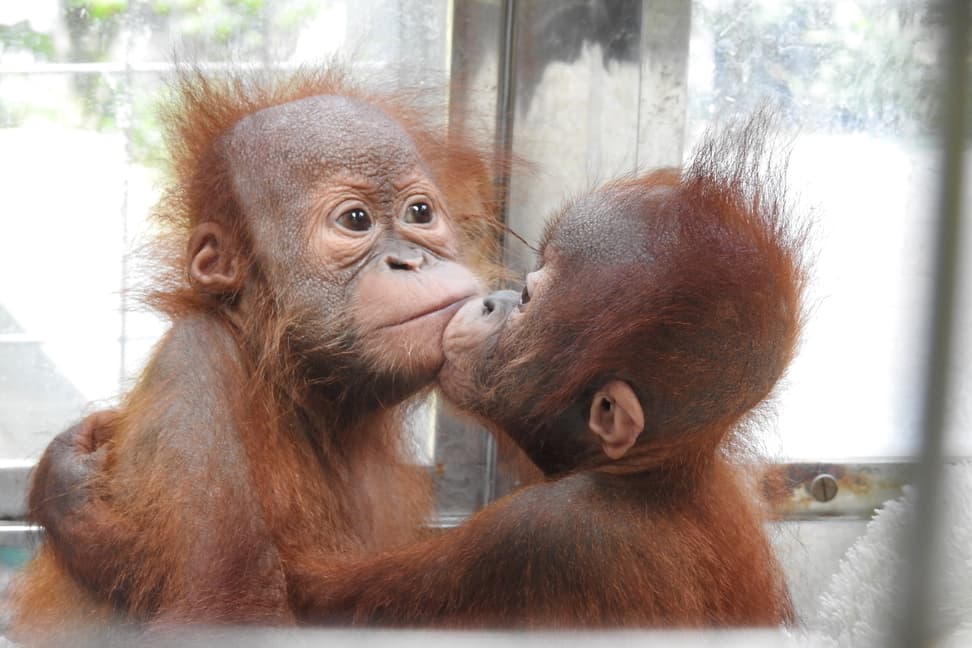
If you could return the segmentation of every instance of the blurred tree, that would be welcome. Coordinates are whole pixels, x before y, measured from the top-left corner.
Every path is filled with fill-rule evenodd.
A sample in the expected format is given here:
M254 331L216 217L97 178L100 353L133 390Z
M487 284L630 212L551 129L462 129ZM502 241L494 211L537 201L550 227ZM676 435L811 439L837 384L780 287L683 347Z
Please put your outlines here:
M761 0L702 0L696 16L713 36L714 78L712 95L695 98L696 108L712 114L747 112L766 99L777 105L788 117L821 129L852 131L866 127L871 132L925 133L937 112L938 42L941 20L928 2L912 0L822 0L784 3ZM748 90L753 87L761 89L757 94Z
M177 51L205 60L251 61L268 65L289 59L302 27L318 13L322 4L319 0L58 0L60 25L50 33L35 31L26 20L10 25L0 24L0 52L29 52L35 60L75 63L118 62L166 61ZM78 73L71 77L73 93L81 108L82 127L106 132L131 126L133 137L133 156L140 161L152 163L160 157L160 140L155 116L157 104L156 77L146 77L147 83L114 73ZM0 100L0 125L15 125L30 107L20 107L16 112L6 109ZM134 86L149 91L135 93Z
M7 52L30 52L35 60L49 60L55 57L55 48L53 39L50 34L40 32L32 28L28 21L24 20L11 24L0 24L0 60ZM18 124L24 111L10 108L5 101L0 100L0 127L7 127Z
M0 56L7 51L25 50L33 53L37 59L48 60L54 57L55 51L53 40L50 35L32 29L28 21L24 20L10 25L0 24Z

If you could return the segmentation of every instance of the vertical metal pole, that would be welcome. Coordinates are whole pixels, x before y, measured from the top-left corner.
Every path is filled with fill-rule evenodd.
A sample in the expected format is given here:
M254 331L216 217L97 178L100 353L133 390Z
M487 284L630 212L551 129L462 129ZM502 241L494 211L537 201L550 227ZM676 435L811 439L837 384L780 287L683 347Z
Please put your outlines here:
M496 179L497 191L496 199L499 218L508 223L508 202L510 183L508 162L512 154L515 104L516 96L515 90L516 38L516 0L502 0L501 27L499 49L500 54L497 85L496 125L494 149L498 165L494 171ZM495 438L488 434L485 447L484 505L495 499L497 476L497 450Z
M505 223L507 215L507 203L509 192L509 175L507 162L512 152L515 104L516 24L516 0L502 0L502 25L500 35L500 57L497 84L497 94L495 148L496 159L500 162L497 172L497 198L500 215Z
M970 10L970 0L941 0L941 6L946 25L945 62L946 67L942 89L942 159L939 213L928 363L923 404L923 432L921 454L915 480L917 502L913 527L909 530L903 546L907 558L902 576L904 585L897 631L893 635L897 645L904 647L930 646L936 642L933 613L935 581L940 573L937 557L943 522L941 500L942 495L943 441L947 426L948 364L952 355L954 308L960 250L961 202L965 144L968 124L968 71L967 64Z
M126 378L129 304L128 296L129 282L129 239L128 224L131 206L130 199L132 180L132 169L134 162L134 76L131 59L132 43L132 10L130 6L124 13L123 22L124 62L123 85L125 122L124 126L125 140L125 174L123 184L123 199L121 209L121 236L122 240L120 266L121 279L119 300L120 312L119 343L119 367L118 388L119 392L123 390Z

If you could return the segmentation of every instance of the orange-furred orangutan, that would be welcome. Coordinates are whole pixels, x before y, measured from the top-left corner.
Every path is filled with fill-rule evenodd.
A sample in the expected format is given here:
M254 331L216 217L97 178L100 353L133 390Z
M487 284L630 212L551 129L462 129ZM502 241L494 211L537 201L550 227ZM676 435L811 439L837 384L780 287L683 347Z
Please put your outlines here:
M29 499L36 518L47 525L49 539L11 588L11 636L29 642L59 643L80 625L114 619L153 626L192 623L293 623L293 575L332 562L335 556L394 547L416 538L433 503L428 472L409 464L402 427L409 400L433 382L443 362L442 334L453 313L484 288L466 261L483 268L497 238L487 160L453 130L447 138L402 99L363 92L334 71L308 69L285 75L246 73L223 75L184 70L177 82L178 102L166 118L173 164L172 182L158 209L171 268L158 281L153 301L173 323L119 409L94 415L54 442L38 466L34 483L66 483L51 463L58 449L84 447L104 466L64 497L49 499L37 484ZM69 509L85 497L104 515L65 515L58 526L44 515ZM78 578L96 573L96 588Z
M790 222L781 172L765 165L763 120L756 119L744 129L707 140L685 171L665 170L610 183L570 204L548 224L537 269L528 276L522 293L503 291L468 301L446 327L443 342L446 361L438 377L444 394L461 408L510 435L545 474L545 481L524 488L485 508L459 527L409 545L337 560L301 563L289 573L290 600L296 617L305 623L472 628L601 628L770 626L792 622L793 612L785 580L764 531L760 501L742 474L750 459L738 451L750 430L746 418L768 396L792 359L802 320L804 231ZM50 518L55 525L88 530L69 539L86 545L100 540L90 529L106 517L105 507L87 499ZM50 491L53 496L69 487L84 449L59 453L58 470L69 482ZM87 527L61 523L74 515L88 521ZM96 583L99 577L89 569L86 581Z

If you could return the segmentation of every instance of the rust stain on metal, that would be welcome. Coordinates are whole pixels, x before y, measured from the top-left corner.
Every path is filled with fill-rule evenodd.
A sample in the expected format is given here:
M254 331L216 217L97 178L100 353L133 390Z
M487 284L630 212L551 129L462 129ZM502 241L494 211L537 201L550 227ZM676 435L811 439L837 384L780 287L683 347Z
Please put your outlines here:
M762 480L762 491L776 518L827 515L869 516L878 505L900 495L902 487L909 480L910 470L906 464L896 463L783 463L766 467Z

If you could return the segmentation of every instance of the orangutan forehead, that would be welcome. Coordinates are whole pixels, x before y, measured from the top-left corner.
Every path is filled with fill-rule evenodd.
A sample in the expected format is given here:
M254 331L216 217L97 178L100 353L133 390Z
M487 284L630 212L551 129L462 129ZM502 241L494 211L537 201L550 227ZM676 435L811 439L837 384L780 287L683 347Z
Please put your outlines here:
M619 265L649 261L674 233L666 212L670 189L662 187L649 190L634 191L622 185L603 189L583 197L574 203L554 222L545 240L545 245L553 245L566 262L572 259L586 260L600 264Z
M341 171L360 176L399 174L420 164L416 145L404 128L378 107L356 99L335 95L322 95L302 99L261 110L242 119L232 128L226 139L226 151L237 169L248 167L263 175L268 171L285 166L290 173L318 175Z

